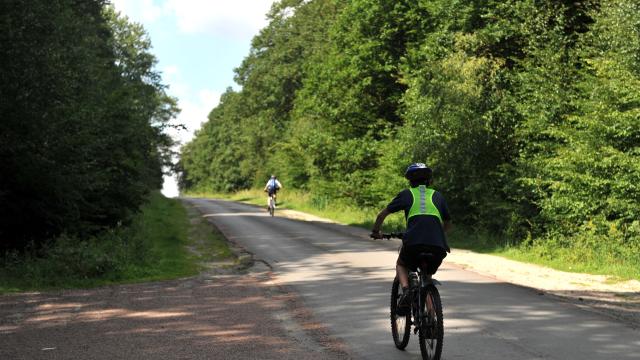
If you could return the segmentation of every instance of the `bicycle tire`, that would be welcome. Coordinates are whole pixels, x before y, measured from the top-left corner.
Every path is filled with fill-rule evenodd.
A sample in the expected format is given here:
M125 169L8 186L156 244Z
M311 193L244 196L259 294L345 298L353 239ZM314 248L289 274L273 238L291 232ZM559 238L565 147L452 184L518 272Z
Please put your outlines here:
M397 315L396 311L400 293L402 292L397 276L394 280L391 291L390 306L390 315L392 336L396 347L402 351L407 345L409 341L411 333L411 315L401 316ZM404 331L401 333L398 331Z
M428 297L431 296L433 302L435 319L434 317L430 322L425 319L420 319L419 330L419 341L422 358L424 360L440 360L443 346L444 329L443 322L443 315L441 299L437 288L433 285L429 285L426 289L424 300L420 306L422 307L422 312L428 316L433 316L427 313L426 305Z

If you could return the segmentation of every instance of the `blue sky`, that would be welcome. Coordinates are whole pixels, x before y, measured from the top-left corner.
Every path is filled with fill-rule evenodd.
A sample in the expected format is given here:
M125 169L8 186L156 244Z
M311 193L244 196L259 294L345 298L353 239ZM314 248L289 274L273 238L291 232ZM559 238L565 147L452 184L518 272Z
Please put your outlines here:
M176 121L186 125L189 130L171 134L183 143L191 139L194 131L205 121L210 110L217 105L220 96L228 86L238 87L233 80L233 69L241 64L242 60L249 52L251 40L267 23L265 16L274 0L111 0L117 10L134 21L142 24L149 34L153 45L153 52L158 60L157 68L163 75L163 82L169 86L169 93L178 98L182 111ZM177 189L174 178L165 178L164 194L168 196L177 196Z

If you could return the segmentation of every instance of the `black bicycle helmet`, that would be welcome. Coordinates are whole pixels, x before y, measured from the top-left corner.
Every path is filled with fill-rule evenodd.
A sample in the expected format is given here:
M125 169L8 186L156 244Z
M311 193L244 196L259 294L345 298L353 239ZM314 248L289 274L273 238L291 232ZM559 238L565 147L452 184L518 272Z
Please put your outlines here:
M432 175L432 169L428 167L423 163L414 163L409 165L406 170L404 175L406 179L410 180L425 179L430 179Z

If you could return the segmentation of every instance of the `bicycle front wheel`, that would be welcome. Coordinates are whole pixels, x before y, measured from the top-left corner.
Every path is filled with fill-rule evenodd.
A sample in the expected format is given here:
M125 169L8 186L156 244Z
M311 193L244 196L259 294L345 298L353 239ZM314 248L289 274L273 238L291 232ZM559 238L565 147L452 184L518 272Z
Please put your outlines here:
M392 335L395 345L398 349L402 350L407 346L410 337L411 323L411 315L402 316L397 314L398 303L402 294L402 289L398 279L396 276L392 286L390 304L390 314Z
M440 360L443 346L444 327L443 324L443 314L441 300L438 290L435 286L431 285L426 288L424 299L420 305L422 310L422 314L419 325L419 340L422 357L425 360Z

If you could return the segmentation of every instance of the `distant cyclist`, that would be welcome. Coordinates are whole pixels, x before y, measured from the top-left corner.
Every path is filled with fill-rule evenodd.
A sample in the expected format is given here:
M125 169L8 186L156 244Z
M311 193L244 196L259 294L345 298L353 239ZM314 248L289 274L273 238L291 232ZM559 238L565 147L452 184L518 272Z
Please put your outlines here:
M282 188L282 187L281 183L280 183L275 175L271 175L270 179L267 182L265 186L264 191L268 193L267 206L268 209L270 204L269 199L269 197L273 196L274 200L274 204L275 202L277 192Z
M401 191L378 215L372 230L371 236L375 238L382 238L380 228L385 219L390 214L404 209L406 224L406 229L401 250L396 263L397 275L403 290L403 295L400 302L398 311L399 315L405 315L409 310L409 303L406 296L409 285L407 268L415 271L418 265L418 254L423 253L430 253L434 254L434 259L428 266L427 272L431 275L435 273L450 250L445 234L451 227L451 220L446 202L443 195L429 187L432 181L432 170L423 163L414 163L407 168L404 175L410 184L410 188Z

